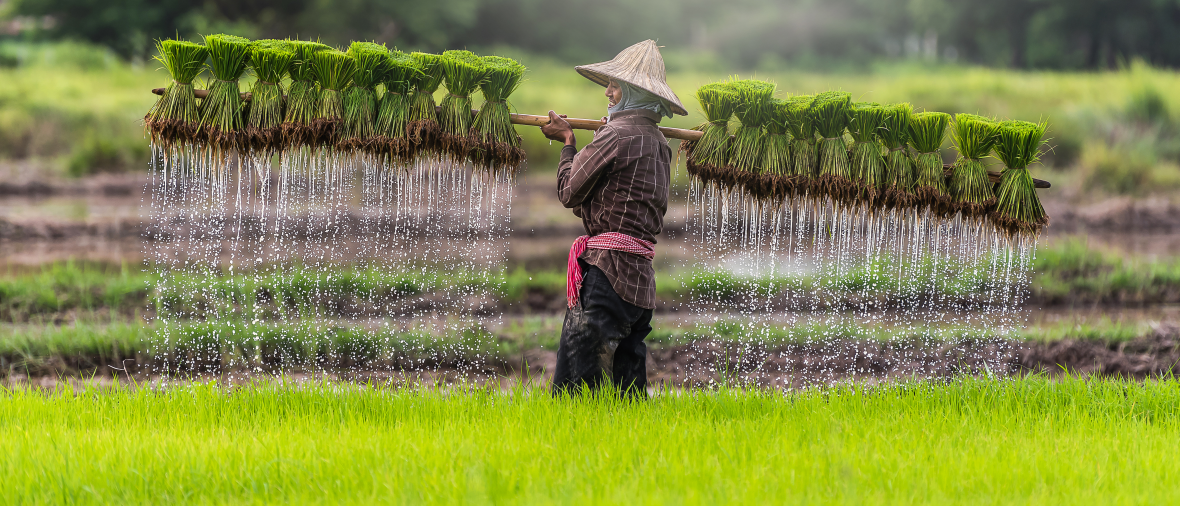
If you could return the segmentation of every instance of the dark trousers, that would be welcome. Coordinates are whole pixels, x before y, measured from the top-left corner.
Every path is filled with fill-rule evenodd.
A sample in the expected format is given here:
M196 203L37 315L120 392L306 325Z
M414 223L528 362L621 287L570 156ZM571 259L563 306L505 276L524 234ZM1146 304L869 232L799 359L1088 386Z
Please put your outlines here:
M563 326L553 380L554 393L573 393L582 388L596 389L610 379L624 394L645 397L647 380L646 367L647 348L644 340L651 330L652 310L638 307L619 298L602 270L580 261L583 271L583 283L580 293L580 304L567 311Z

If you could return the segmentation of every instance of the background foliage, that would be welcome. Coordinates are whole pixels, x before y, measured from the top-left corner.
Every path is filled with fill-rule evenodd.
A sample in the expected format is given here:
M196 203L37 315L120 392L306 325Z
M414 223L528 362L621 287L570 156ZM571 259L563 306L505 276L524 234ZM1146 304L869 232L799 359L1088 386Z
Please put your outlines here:
M622 44L653 37L669 47L688 49L698 57L710 54L732 66L749 69L777 62L823 66L855 64L879 58L919 57L1016 68L1111 68L1137 57L1157 67L1180 65L1180 0L727 0L646 0L640 3L621 0L433 0L429 1L327 0L209 0L194 2L175 0L11 0L6 9L10 21L6 36L24 38L79 39L104 45L125 56L147 57L153 38L229 31L251 37L316 37L336 46L351 40L368 40L432 50L508 46L573 62L611 57Z

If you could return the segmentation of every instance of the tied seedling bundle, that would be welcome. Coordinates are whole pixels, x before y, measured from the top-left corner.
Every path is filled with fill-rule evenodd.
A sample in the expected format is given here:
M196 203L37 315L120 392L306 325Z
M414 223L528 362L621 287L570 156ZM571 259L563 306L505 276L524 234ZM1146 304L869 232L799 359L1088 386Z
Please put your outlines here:
M886 177L885 161L882 155L882 146L879 140L879 131L884 123L886 109L875 103L857 103L852 108L848 129L853 139L853 144L850 150L850 160L852 165L853 177L860 199L869 207L882 204Z
M285 147L294 148L313 143L311 127L318 113L320 96L316 81L316 76L312 61L313 56L316 52L332 49L328 46L317 42L307 41L290 41L294 56L288 71L292 81L288 91L288 97L282 130Z
M696 97L707 121L694 129L704 132L698 141L682 143L682 149L686 150L687 158L686 167L688 172L705 183L719 181L728 162L730 144L729 121L738 105L737 96L726 81L704 85L697 89Z
M319 105L310 130L310 144L317 146L332 146L336 144L341 124L343 123L344 111L343 95L352 82L356 66L356 60L342 51L332 49L315 52L311 60L317 83L320 89Z
M260 40L253 43L249 63L256 77L252 90L246 126L246 132L250 149L258 153L273 153L282 149L283 93L280 83L287 74L291 63L295 55L289 42L274 40Z
M806 94L789 98L786 105L787 123L792 136L791 145L791 169L789 176L793 192L807 191L810 187L812 179L816 174L817 159L816 154L816 132L811 113L811 107L815 98Z
M775 89L775 84L756 80L737 80L731 82L730 86L737 98L738 105L734 112L740 123L735 132L727 173L721 181L728 187L740 185L757 198L765 198L768 194L762 184L760 170L765 149L763 127L770 117L771 103Z
M906 103L889 106L885 108L879 135L887 151L884 164L886 169L885 188L885 198L889 206L898 207L909 207L916 204L917 199L913 192L915 178L913 164L908 151L908 134L913 113L912 106Z
M914 194L919 201L925 203L939 213L945 213L954 207L948 195L945 180L942 157L939 151L950 121L950 114L938 112L924 112L912 115L908 132L910 143L918 154L915 160L915 169L916 177Z
M1024 121L1005 121L999 125L997 137L994 146L995 156L1006 165L1001 175L995 210L991 214L992 221L1000 228L1010 233L1027 233L1034 234L1049 223L1049 219L1038 198L1028 166L1038 161L1046 127L1044 123L1037 124Z
M763 180L762 185L773 196L780 201L793 190L793 181L790 177L792 164L791 159L791 139L788 134L789 122L788 101L779 99L772 99L768 119L765 126L766 134L764 145L765 149L762 159L761 175Z
M200 124L201 134L209 145L218 150L230 150L245 146L245 136L241 135L243 128L242 108L243 104L238 81L247 69L247 61L251 53L251 42L247 39L231 35L218 34L205 36L205 44L209 53L210 67L213 77L208 87L207 94L200 105Z
M370 142L374 139L374 127L377 111L376 85L383 82L391 64L388 50L385 46L370 42L352 42L347 53L355 63L352 84L344 93L343 100L344 108L343 127L337 147L343 151L360 150L368 151Z
M436 110L436 104L433 95L441 84L444 77L442 59L439 55L417 52L411 54L417 63L420 73L414 77L414 91L411 97L409 114L407 126L407 135L413 146L414 151L437 152L439 148L440 127Z
M421 74L417 61L409 55L395 50L389 53L389 68L384 81L385 91L380 101L375 129L376 138L372 144L372 150L387 153L393 161L406 162L410 160L411 152L406 130L410 111L410 97L415 79Z
M517 171L526 158L526 153L520 146L521 141L512 123L508 98L521 84L526 68L516 60L497 56L487 56L482 58L486 74L480 86L484 101L475 118L472 128L473 135L478 141L471 155L472 161L479 167L494 173L505 172L512 174Z
M959 155L953 167L950 189L957 209L965 215L974 216L983 216L996 200L987 169L982 159L990 153L996 140L998 126L993 120L972 114L957 114L954 118L952 133L952 138Z
M471 127L473 122L471 94L476 90L483 79L486 72L482 59L470 51L462 50L449 50L442 54L442 64L446 87L448 92L442 101L439 116L439 122L441 130L441 147L443 152L451 156L455 164L462 163L474 146L475 140L471 135Z
M168 150L177 144L184 144L194 142L200 123L198 105L192 82L201 72L208 54L207 47L192 42L176 40L165 40L157 43L157 60L161 62L172 78L172 82L165 88L164 93L149 111L145 118L145 125L149 132L152 142Z
M818 147L818 158L819 176L812 185L818 194L830 196L834 201L848 203L855 195L855 185L852 181L852 172L844 137L844 133L847 127L851 105L851 95L846 92L831 91L818 94L811 106L810 111L813 123L820 136Z

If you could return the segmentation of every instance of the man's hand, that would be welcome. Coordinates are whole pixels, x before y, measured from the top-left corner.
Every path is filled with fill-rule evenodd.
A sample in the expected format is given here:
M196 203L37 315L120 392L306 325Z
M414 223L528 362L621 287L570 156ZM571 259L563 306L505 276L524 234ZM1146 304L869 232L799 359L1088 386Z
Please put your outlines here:
M541 131L548 139L562 142L567 145L576 145L576 141L573 130L569 123L565 119L567 115L559 115L550 109L549 114L549 123L541 127Z

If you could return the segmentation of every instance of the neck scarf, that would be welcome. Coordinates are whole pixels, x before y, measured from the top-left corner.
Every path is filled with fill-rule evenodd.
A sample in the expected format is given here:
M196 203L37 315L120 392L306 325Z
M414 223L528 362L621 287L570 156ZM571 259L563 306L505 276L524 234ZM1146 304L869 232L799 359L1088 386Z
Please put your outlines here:
M655 95L647 91L622 81L615 81L622 90L622 96L618 103L613 106L608 106L608 113L611 114L627 110L642 109L650 110L668 118L672 118L672 112L666 101Z

